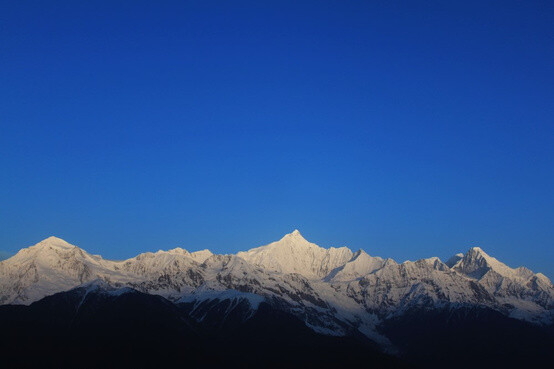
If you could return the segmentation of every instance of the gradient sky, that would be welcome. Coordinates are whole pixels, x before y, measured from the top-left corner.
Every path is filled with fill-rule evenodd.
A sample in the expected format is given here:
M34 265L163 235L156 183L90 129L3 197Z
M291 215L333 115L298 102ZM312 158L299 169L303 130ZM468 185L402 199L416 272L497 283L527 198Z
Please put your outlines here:
M108 258L123 259L145 251L182 247L192 250L207 248L219 253L234 252L271 242L296 228L309 240L326 247L344 245L400 261L435 256L443 258L477 245L511 266L525 265L554 278L554 3L550 1L309 1L197 1L170 2L110 1L1 1L0 11L0 249L11 253L53 235Z

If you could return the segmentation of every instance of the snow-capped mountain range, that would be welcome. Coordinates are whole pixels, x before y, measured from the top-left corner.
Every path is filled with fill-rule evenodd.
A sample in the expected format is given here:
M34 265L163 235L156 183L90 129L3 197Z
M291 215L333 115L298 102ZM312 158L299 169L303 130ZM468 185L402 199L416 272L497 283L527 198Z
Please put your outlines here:
M247 302L253 312L262 301L297 316L316 332L332 335L362 334L385 347L389 345L388 339L379 332L378 326L383 321L415 309L438 309L474 306L489 308L511 317L539 324L551 324L554 316L554 287L547 277L523 267L511 268L485 253L482 249L475 247L444 262L437 257L399 263L394 260L371 256L362 250L353 252L346 247L324 249L308 241L296 230L278 241L233 255L216 255L207 250L192 252L180 248L152 253L145 253L124 261L107 260L98 255L93 255L56 237L50 237L33 246L21 250L9 259L0 262L0 304L30 304L47 296L81 286L106 289L112 293L118 289L133 289L150 294L160 295L176 303L193 304L191 316L200 320L207 314L206 307L218 301Z

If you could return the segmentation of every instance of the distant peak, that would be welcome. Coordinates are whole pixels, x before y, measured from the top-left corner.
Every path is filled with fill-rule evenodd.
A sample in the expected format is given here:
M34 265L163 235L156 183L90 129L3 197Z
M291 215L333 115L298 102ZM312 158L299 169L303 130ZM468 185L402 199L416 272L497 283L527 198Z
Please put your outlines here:
M285 239L292 239L301 240L305 240L304 238L299 231L299 230L296 229L292 232L287 234L282 238Z
M460 260L460 263L463 259L465 264L469 263L478 262L482 261L487 263L491 261L493 258L483 251L483 249L479 247L471 247L463 256Z
M176 247L176 248L168 250L167 252L169 253L178 254L185 254L185 255L189 253L188 250L184 249L180 247ZM166 251L159 250L158 253L163 252L165 252Z
M483 252L483 250L479 247L473 247L469 249L472 251L479 252Z
M53 236L51 236L47 238L38 243L37 245L59 246L61 246L66 247L73 246L66 241L60 238Z
M483 257L490 257L482 248L478 247L473 247L467 252L470 254L476 255L480 255Z
M451 268L455 265L462 259L463 259L464 255L463 253L457 253L457 254L448 259L445 263L449 268Z
M454 267L457 270L473 278L480 279L491 270L503 277L516 278L525 278L532 274L531 270L518 269L514 269L510 267L484 252L480 247L472 247Z
M60 241L68 243L66 241L62 239L55 236L51 236L49 237L48 237L41 242L56 242Z

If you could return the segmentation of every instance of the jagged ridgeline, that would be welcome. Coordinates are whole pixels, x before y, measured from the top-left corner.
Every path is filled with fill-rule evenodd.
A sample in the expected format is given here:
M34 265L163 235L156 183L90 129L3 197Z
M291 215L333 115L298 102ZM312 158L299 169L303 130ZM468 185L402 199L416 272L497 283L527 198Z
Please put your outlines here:
M113 261L91 254L58 238L51 237L33 246L21 250L14 256L0 263L0 305L0 323L17 331L14 320L23 328L29 319L64 311L59 321L70 331L80 322L86 327L98 327L97 315L87 315L87 311L102 311L107 320L114 319L108 308L136 311L138 307L128 302L130 298L152 307L149 311L163 310L165 315L178 322L158 322L160 326L177 327L169 334L179 342L186 337L197 343L214 334L224 343L229 332L241 332L280 319L287 323L271 327L274 337L282 337L279 327L289 327L294 334L306 335L306 341L338 348L361 347L380 363L402 365L389 355L399 356L415 363L442 363L453 366L448 346L457 332L458 348L471 341L486 349L488 341L480 342L483 337L512 337L514 342L525 341L512 349L509 364L517 363L519 359L533 354L536 359L548 351L552 342L552 322L554 315L554 287L547 277L523 267L513 269L475 247L444 262L437 257L402 263L370 255L362 250L354 252L345 247L325 249L307 241L295 230L278 241L234 255L216 255L207 250L192 252L179 248L143 254L124 261ZM147 320L150 324L160 319L152 317ZM141 322L148 313L141 310ZM535 351L527 349L532 342ZM482 356L490 358L485 349ZM64 306L57 309L54 302ZM24 327L19 333L25 335Z

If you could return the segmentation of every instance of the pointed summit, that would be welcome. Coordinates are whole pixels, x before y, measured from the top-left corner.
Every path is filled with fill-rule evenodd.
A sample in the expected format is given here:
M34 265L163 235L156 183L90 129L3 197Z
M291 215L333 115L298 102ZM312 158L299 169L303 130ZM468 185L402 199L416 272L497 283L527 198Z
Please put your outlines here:
M452 268L453 269L472 278L480 279L491 270L503 277L514 278L521 278L527 276L529 273L511 268L488 254L479 247L471 247Z
M284 273L298 273L309 278L321 278L325 276L332 270L342 265L352 258L353 252L346 247L326 249L307 241L296 228L294 231L285 235L278 241L243 252L237 253L237 256L247 261L256 265L261 266L269 270Z
M472 247L454 264L452 268L461 273L473 278L477 279L481 279L491 268L489 261L491 258L481 248L477 247Z
M287 234L282 238L294 238L301 239L305 240L301 233L300 233L298 229L296 229L292 232Z
M484 256L489 256L482 248L478 247L471 247L468 252L474 253L476 254L480 254Z
M312 247L314 246L318 247L320 247L306 240L302 235L296 228L293 232L286 234L278 241L275 243L282 244L291 244Z

